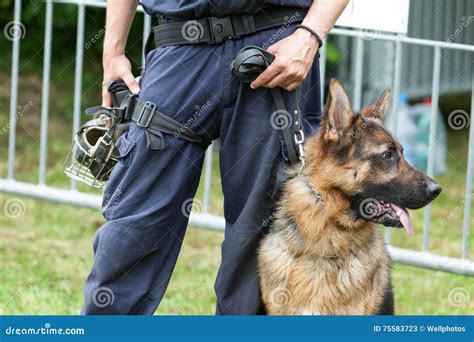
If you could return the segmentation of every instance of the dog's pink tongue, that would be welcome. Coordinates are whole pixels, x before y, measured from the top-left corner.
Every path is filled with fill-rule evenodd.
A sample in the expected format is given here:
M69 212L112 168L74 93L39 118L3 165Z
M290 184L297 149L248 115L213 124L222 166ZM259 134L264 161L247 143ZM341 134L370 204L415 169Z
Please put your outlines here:
M392 208L395 210L396 214L399 218L408 235L411 236L413 233L413 229L410 215L409 214L406 210L392 203L391 204Z

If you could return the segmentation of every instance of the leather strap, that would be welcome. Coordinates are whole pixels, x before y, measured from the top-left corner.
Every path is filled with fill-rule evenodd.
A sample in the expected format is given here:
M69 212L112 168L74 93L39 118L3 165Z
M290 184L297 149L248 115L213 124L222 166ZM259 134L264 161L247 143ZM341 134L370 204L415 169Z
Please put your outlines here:
M97 115L104 114L110 117L112 121L112 125L107 131L103 139L107 145L110 141L115 140L128 129L128 124L130 120L135 121L138 125L146 130L147 144L148 148L155 150L160 150L164 148L164 143L163 134L172 134L181 139L198 144L205 148L209 146L210 142L204 141L195 133L187 127L158 111L154 103L140 100L137 95L130 92L125 84L122 80L116 80L109 85L108 89L111 94L114 107L108 108L99 106L88 108L85 112L90 115Z
M190 129L180 123L160 112L156 109L156 105L148 101L144 102L138 99L137 98L131 119L137 123L137 125L145 129L147 134L147 143L149 148L158 150L164 148L163 133L172 135L190 142L199 144L204 148L209 147L210 142L204 141L195 133Z

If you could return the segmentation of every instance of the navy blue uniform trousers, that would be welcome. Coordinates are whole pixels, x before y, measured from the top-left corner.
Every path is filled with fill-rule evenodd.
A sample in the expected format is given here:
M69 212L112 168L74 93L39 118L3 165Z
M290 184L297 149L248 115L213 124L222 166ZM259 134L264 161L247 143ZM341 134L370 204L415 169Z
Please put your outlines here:
M274 128L275 107L268 89L262 88L254 90L233 78L229 70L230 64L240 49L248 45L264 46L292 34L295 25L290 25L283 33L276 28L264 31L236 40L230 40L218 45L190 45L160 47L147 54L147 67L142 80L141 99L154 102L160 111L192 129L205 140L220 139L220 163L226 225L224 240L222 244L222 260L215 284L218 314L257 314L261 305L256 257L258 245L272 212L277 186L284 176L282 171L288 164L283 151L281 132ZM116 142L122 158L112 174L104 193L103 212L107 222L97 232L93 242L94 258L92 269L84 285L85 301L82 314L153 314L164 294L176 263L188 222L188 213L184 208L194 196L199 182L205 151L200 145L191 143L172 135L164 135L165 148L159 151L148 149L145 131L132 122L131 129ZM314 66L298 91L303 118L303 127L307 136L317 129L321 113L319 69L317 57ZM289 98L285 92L286 102Z

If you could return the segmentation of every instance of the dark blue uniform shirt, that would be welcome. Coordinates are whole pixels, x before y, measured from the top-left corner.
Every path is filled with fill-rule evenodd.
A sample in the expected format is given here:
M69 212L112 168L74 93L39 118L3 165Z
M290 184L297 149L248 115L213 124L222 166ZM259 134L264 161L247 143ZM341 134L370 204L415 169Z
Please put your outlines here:
M208 16L220 16L244 14L252 13L265 8L265 6L282 6L308 8L312 5L312 0L222 0L142 0L141 2L146 12L151 15L158 14L162 14L169 18L196 19Z

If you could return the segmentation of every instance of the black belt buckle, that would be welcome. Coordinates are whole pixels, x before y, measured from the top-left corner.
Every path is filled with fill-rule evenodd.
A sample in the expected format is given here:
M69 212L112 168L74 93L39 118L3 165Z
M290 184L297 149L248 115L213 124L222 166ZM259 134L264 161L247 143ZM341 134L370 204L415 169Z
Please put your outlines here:
M156 106L154 103L147 101L142 109L136 121L137 125L144 128L148 128L154 116Z
M236 38L238 37L235 34L230 16L222 17L218 17L212 16L208 17L209 25L211 33L212 41L208 44L217 44L221 43L226 40Z

